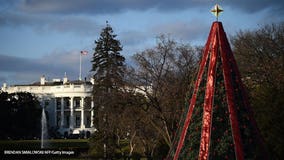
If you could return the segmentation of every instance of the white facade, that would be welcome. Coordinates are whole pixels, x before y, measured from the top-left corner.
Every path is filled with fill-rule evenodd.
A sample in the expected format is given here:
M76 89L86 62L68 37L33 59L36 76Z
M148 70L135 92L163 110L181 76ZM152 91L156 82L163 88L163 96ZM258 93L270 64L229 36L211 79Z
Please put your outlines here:
M50 128L57 129L60 134L65 136L75 134L81 134L88 135L94 132L95 128L93 123L94 109L93 111L94 103L92 97L92 92L93 84L89 81L68 81L67 77L65 76L62 81L59 79L55 79L52 81L47 81L43 75L38 82L27 85L18 85L8 86L4 84L1 90L9 93L22 92L28 92L34 94L38 99L47 112L48 120L48 125Z

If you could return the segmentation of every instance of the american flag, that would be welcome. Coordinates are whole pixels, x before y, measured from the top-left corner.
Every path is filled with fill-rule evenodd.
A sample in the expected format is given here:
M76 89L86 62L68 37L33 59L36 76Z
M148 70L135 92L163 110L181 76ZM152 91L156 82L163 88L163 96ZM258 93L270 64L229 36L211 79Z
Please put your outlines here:
M80 51L81 55L87 55L88 53L88 51L81 51L81 53Z

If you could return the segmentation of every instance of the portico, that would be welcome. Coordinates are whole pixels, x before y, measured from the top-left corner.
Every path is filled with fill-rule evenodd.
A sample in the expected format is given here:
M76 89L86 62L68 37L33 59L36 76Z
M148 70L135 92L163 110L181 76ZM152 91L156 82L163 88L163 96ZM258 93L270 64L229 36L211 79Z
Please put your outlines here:
M51 81L47 81L43 75L40 79L40 81L32 84L24 85L19 85L9 86L5 85L2 89L8 93L23 92L29 92L33 94L37 97L41 104L46 109L48 120L48 126L53 128L57 130L61 135L67 136L73 134L89 134L95 131L93 122L94 110L94 103L92 97L93 80L87 81L83 81L79 80L73 81L69 81L66 76L62 80L58 79L54 79Z
M58 123L54 124L59 128L59 131L66 132L66 131L71 132L77 132L77 130L85 130L87 131L94 126L93 121L94 109L93 111L94 102L93 102L91 97L87 96L80 97L76 96L72 96L70 97L55 97L54 100L56 104L57 102L56 113L56 121L54 121ZM71 134L73 133L68 133Z

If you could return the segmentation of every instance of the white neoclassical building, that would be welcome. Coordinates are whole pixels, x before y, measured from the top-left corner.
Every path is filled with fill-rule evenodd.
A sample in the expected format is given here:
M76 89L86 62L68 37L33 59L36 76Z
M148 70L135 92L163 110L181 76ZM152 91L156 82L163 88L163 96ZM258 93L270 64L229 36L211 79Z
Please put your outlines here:
M2 90L9 93L22 92L27 92L31 93L37 97L41 104L45 109L47 113L49 127L55 129L63 136L81 134L88 135L94 132L95 128L93 123L94 109L93 111L94 104L92 96L93 81L83 81L79 80L73 81L69 81L66 76L62 79L54 79L51 81L46 80L45 76L41 76L40 81L32 84L24 85L19 85L7 86L7 84L3 84Z

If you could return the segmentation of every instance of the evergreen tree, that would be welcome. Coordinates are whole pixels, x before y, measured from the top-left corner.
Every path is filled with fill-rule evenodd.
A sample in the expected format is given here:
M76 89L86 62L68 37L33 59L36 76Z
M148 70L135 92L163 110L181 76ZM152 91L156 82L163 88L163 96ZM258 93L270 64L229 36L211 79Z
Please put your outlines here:
M125 64L125 59L120 53L121 50L122 52L122 47L119 40L115 39L117 35L113 33L113 31L112 27L108 24L107 25L102 31L98 40L96 41L95 42L96 46L94 50L95 51L93 55L92 66L92 70L94 73L94 78L96 82L97 87L102 87L106 89L111 89L116 88L120 85L122 84L123 76L124 76Z
M108 23L107 25L102 31L98 40L95 42L96 46L94 49L92 64L93 77L95 81L93 88L93 93L95 104L94 108L95 110L94 123L98 131L94 136L96 140L101 139L99 141L103 143L103 145L93 145L96 152L103 151L104 158L109 158L114 156L115 150L115 132L117 128L117 123L115 123L117 115L120 113L121 108L120 101L123 95L120 90L123 85L124 74L125 70L125 58L119 52L123 50L119 40L117 40L112 28Z

